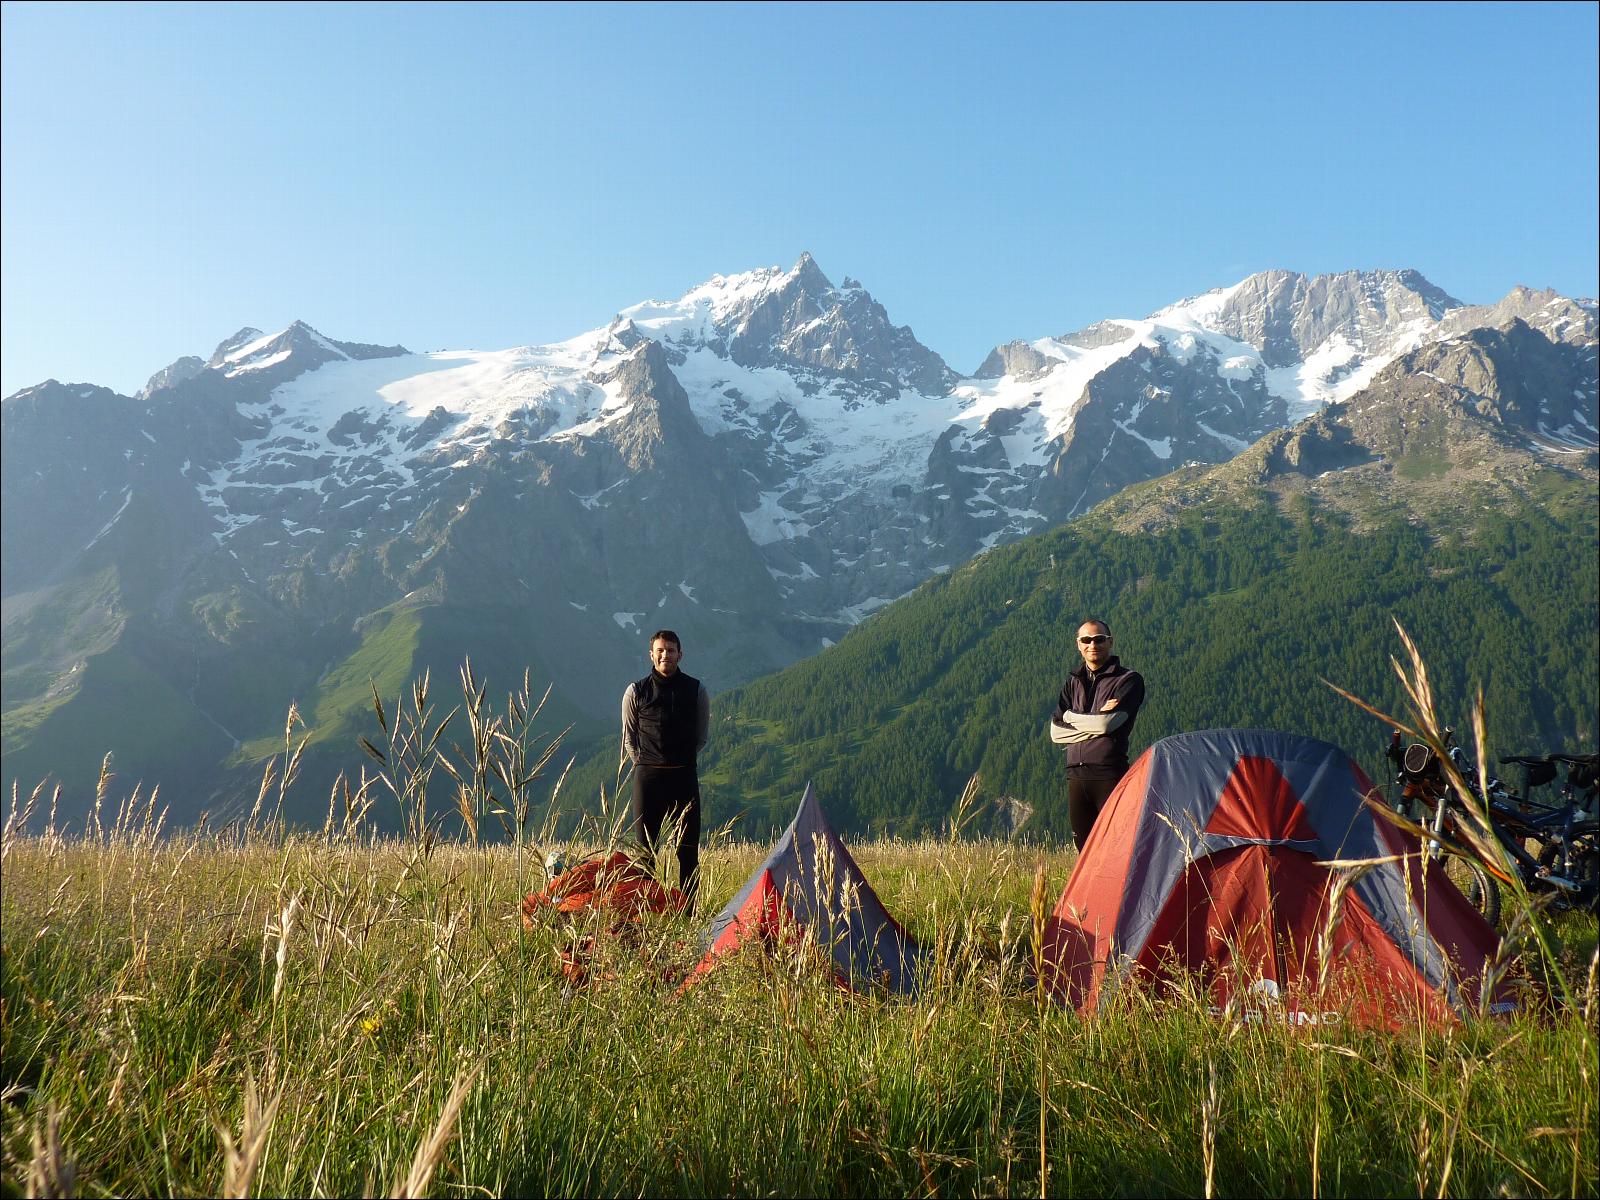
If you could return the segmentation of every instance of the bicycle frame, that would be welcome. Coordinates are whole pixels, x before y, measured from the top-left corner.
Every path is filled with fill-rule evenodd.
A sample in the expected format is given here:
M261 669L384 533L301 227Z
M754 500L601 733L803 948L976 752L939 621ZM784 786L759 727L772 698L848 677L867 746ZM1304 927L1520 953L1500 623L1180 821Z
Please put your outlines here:
M1545 766L1538 779L1530 769L1529 780L1540 784L1554 779L1553 763L1566 762L1570 767L1559 805L1545 804L1508 789L1499 779L1491 777L1480 793L1488 803L1485 812L1489 827L1510 865L1528 891L1550 893L1560 904L1594 904L1596 887L1593 853L1594 826L1587 814L1593 797L1586 777L1580 786L1578 767L1592 772L1592 761L1565 755L1552 755L1539 759L1513 757L1501 761ZM1501 864L1489 862L1474 850L1475 839L1461 835L1465 818L1432 748L1419 743L1408 746L1402 755L1398 731L1391 741L1387 756L1397 766L1397 783L1402 785L1402 805L1409 802L1431 809L1423 826L1427 834L1426 851L1432 861L1440 861L1447 849L1466 853L1489 873L1508 883ZM1458 745L1450 744L1452 730L1446 729L1446 756L1468 786L1478 789L1477 773ZM1530 853L1526 845L1531 839L1537 846L1537 853Z

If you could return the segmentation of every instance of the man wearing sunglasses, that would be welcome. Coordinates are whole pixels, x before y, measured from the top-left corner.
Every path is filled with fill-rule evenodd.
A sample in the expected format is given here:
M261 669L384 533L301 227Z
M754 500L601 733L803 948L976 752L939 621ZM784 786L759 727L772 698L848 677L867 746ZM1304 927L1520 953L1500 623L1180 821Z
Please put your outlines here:
M1077 645L1084 664L1070 674L1060 692L1050 724L1051 741L1067 747L1068 812L1075 843L1081 852L1098 814L1129 765L1128 748L1130 731L1145 693L1142 675L1123 666L1112 651L1113 642L1109 626L1102 620L1087 620L1077 630Z

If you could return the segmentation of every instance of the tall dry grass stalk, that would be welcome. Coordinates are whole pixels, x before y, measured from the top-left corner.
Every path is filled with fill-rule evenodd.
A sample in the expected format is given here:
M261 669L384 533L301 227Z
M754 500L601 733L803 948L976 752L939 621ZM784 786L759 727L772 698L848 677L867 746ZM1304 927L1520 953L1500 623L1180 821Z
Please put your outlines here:
M390 1200L409 1200L426 1195L434 1172L447 1146L455 1134L460 1111L478 1075L478 1068L458 1073L446 1098L439 1116L427 1136L419 1142L405 1177L397 1179L389 1194Z
M1215 1195L1216 1144L1218 1131L1219 1105L1216 1062L1211 1060L1206 1063L1206 1081L1201 1093L1201 1103L1203 1194L1207 1200L1211 1200Z
M1536 964L1563 1003L1572 1004L1575 998L1542 918L1543 902L1531 894L1495 832L1487 793L1475 790L1456 766L1448 749L1449 732L1439 718L1423 653L1397 619L1394 624L1405 651L1406 663L1391 655L1390 663L1406 698L1409 720L1396 717L1327 680L1322 680L1332 690L1403 734L1425 743L1434 755L1464 819L1460 827L1469 854L1484 865L1511 895L1512 918L1500 940L1500 956L1482 990L1486 1003L1495 985L1529 944L1537 951ZM1487 785L1487 738L1483 691L1477 687L1471 709L1474 754L1479 787ZM1367 804L1379 817L1402 827L1428 845L1430 832L1398 815L1377 794L1367 797ZM1461 852L1445 845L1446 852Z
M1392 856L1372 859L1348 860L1324 860L1317 864L1334 873L1333 886L1329 889L1327 910L1318 937L1317 961L1318 965L1317 994L1322 995L1326 993L1335 956L1335 937L1344 917L1344 903L1349 890L1366 874L1377 866L1399 861Z
M284 988L286 965L290 940L302 900L302 893L298 890L287 904L281 908L275 918L269 918L263 931L262 965L267 961L269 944L276 942L276 947L271 953L275 966L274 978L271 995L274 1004L280 999Z
M263 1102L253 1075L247 1074L240 1128L237 1137L227 1123L214 1116L212 1120L223 1151L224 1167L221 1195L232 1200L243 1200L251 1195L254 1180L267 1146L284 1090L282 1086L267 1100Z
M1467 823L1461 828L1470 850L1508 882L1512 871L1489 821L1487 799L1476 794L1455 766L1449 751L1447 730L1438 717L1424 656L1398 620L1393 622L1406 652L1406 664L1391 654L1389 663L1405 694L1410 720L1395 717L1327 680L1322 681L1335 692L1407 736L1425 742L1435 754L1449 785L1462 801ZM1472 710L1475 750L1480 766L1479 780L1489 778L1481 768L1485 758L1483 695L1479 687Z
M17 781L13 781L9 811L0 834L0 867L4 864L19 838L23 837L45 787L47 781L42 781L33 788L25 805L19 808L20 789Z
M373 706L385 743L382 747L365 737L359 739L360 746L377 762L377 778L397 804L402 825L415 854L424 859L430 856L437 841L437 830L427 811L431 780L443 757L438 754L440 740L460 710L460 705L436 720L436 708L430 702L431 673L426 672L411 684L409 709L401 696L395 700L392 713L386 710L374 685L372 691Z
M113 756L108 751L103 757L97 779L91 817L92 833L98 840L103 834L101 814L105 802L110 793L110 785L114 777L111 767Z
M1049 1069L1045 1031L1050 1002L1045 971L1047 922L1049 913L1049 897L1045 869L1042 864L1036 869L1029 900L1032 938L1036 1009L1038 1014L1038 1027L1036 1031L1039 1157L1038 1187L1041 1200L1048 1195L1049 1169L1048 1140L1049 1114Z
M31 1198L58 1197L73 1197L77 1176L76 1164L65 1154L60 1135L61 1114L55 1103L47 1105L43 1119L34 1131L32 1139L32 1155L27 1168L26 1195Z

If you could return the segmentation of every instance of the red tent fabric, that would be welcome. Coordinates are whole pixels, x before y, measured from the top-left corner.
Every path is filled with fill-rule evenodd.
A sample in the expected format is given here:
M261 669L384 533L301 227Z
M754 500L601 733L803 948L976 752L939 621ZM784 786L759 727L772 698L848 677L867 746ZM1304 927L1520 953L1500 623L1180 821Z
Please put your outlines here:
M1213 730L1173 736L1156 743L1137 760L1103 809L1046 927L1045 981L1059 1001L1090 1013L1112 988L1137 979L1163 986L1197 982L1218 1006L1231 1006L1246 1016L1310 1025L1346 1020L1395 1025L1423 1014L1439 1019L1474 1007L1499 945L1493 931L1411 839L1363 803L1374 788L1359 767L1335 746L1307 737L1264 730ZM1349 871L1326 865L1335 860L1379 860L1371 867ZM1510 1008L1506 991L1496 990L1491 1009Z
M836 984L854 990L876 986L904 995L916 994L922 951L886 910L826 817L808 783L795 818L767 858L713 922L707 940L707 952L684 985L691 986L727 954L746 943L795 944L810 936L828 961Z

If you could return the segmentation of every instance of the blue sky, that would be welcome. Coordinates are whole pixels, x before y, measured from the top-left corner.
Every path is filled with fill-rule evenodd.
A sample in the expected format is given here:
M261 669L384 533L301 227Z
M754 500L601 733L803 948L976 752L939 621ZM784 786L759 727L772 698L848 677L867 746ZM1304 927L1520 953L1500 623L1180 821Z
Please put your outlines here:
M203 354L243 324L273 330L299 317L337 339L487 349L571 337L641 299L674 297L707 276L790 262L808 249L835 282L850 274L962 373L998 342L1064 332L1106 316L1135 316L1270 266L1312 272L1408 265L1467 302L1493 301L1518 282L1592 297L1597 289L1597 5L1562 5L564 6L4 5L1 43L3 394L50 377L135 391L152 372L183 354Z

